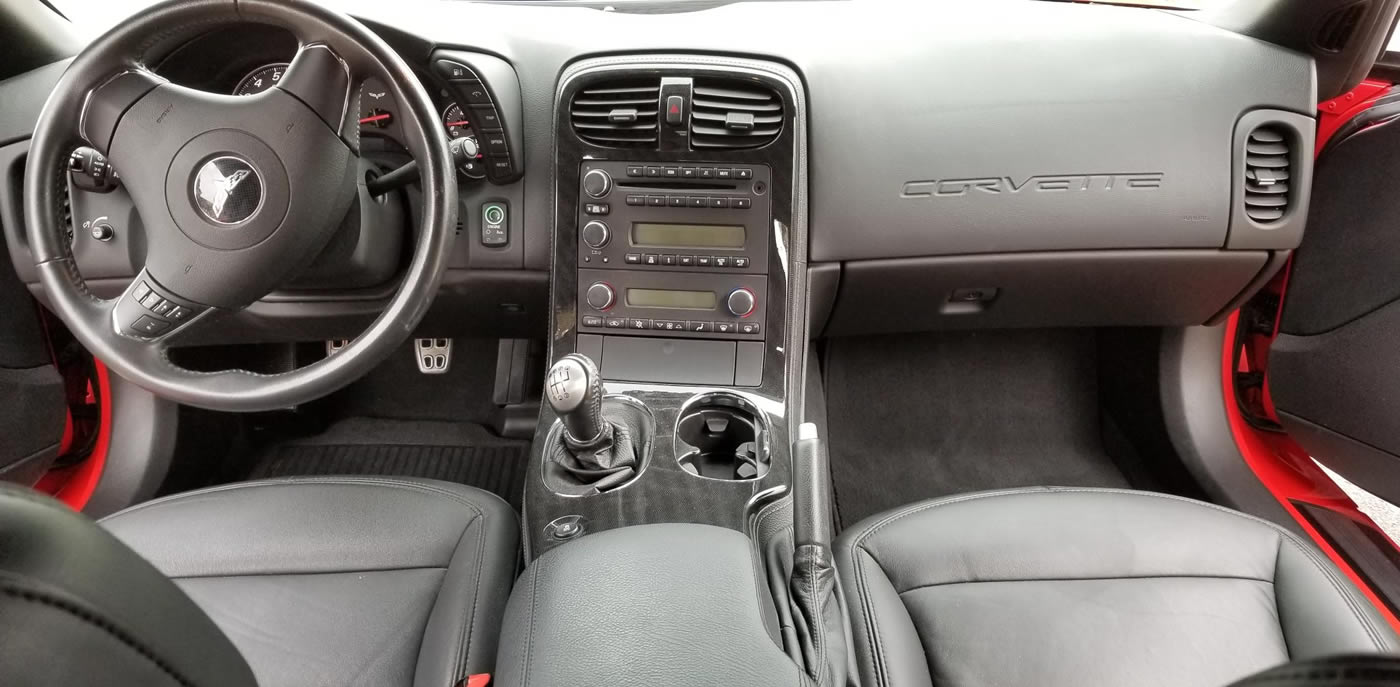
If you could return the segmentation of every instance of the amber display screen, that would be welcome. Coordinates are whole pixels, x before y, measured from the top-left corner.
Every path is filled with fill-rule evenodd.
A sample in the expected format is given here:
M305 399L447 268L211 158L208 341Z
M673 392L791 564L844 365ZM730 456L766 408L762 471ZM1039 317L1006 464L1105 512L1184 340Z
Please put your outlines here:
M632 244L639 247L645 247L679 249L743 249L746 241L746 231L743 225L718 225L638 222L632 224L631 233Z
M697 310L714 310L717 303L717 295L712 291L693 291L628 288L626 292L626 302L629 307L642 307Z

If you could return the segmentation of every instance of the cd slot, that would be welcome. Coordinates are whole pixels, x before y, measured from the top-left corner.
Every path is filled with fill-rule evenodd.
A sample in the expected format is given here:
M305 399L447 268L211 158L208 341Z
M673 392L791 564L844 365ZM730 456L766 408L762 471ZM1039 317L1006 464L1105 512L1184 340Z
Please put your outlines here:
M738 184L728 183L681 181L650 181L648 182L618 182L617 186L621 189L638 190L706 190L733 191L739 188Z

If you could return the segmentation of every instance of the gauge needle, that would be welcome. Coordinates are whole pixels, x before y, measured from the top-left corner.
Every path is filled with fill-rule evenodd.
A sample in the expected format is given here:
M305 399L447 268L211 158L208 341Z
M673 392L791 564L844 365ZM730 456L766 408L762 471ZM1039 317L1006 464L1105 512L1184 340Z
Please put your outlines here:
M468 125L470 121L464 120L459 120L461 121L446 122L444 126L461 126Z
M389 119L392 114L385 113L377 115L363 118L359 120L359 124L364 124Z

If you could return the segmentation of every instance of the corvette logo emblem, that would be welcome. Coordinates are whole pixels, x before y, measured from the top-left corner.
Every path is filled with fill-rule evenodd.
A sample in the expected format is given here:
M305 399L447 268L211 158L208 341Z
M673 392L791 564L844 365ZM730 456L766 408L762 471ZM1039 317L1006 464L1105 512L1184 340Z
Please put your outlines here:
M223 225L237 224L246 221L256 214L262 203L263 191L261 180L256 171L247 161L235 156L221 156L210 160L200 167L193 181L193 196L196 206L204 217L212 222Z

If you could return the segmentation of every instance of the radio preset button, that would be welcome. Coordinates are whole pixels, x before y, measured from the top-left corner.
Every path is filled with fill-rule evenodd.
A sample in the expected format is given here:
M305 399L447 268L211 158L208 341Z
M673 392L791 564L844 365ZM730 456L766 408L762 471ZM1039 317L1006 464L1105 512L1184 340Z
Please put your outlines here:
M658 265L660 262L660 256L656 254L645 254L643 257L643 264L650 265Z
M688 206L692 208L702 208L707 207L707 198L703 197L690 197L688 201Z
M626 264L640 264L642 261L642 255L640 254L629 253L624 255L624 259Z
M730 199L730 206L735 209L749 209L751 206L751 199L747 197L735 197Z
M586 295L586 301L589 306L597 310L605 310L609 308L614 304L615 296L613 288L608 284L601 282L596 282L588 288Z
M730 207L729 199L724 197L711 197L709 200L708 207L718 209L724 209Z
M581 319L584 326L589 327L604 327L604 317L593 315L584 315Z
M715 170L715 178L723 180L728 180L733 178L733 171L728 168L720 168Z
M695 265L695 256L686 255L682 255L678 257L678 261L680 266L690 267Z
M627 195L625 198L625 203L629 206L640 206L645 204L644 196L638 195Z
M610 242L611 236L608 226L604 223L596 219L585 224L581 231L581 235L585 243L592 248L599 249L605 246Z
M741 287L731 291L726 300L726 305L729 312L734 315L739 317L743 317L747 316L753 312L756 306L756 299L754 293L746 287Z
M612 180L610 175L606 171L595 169L587 172L583 178L583 188L586 194L594 198L601 198L609 193L612 188Z
M646 166L644 169L644 176L649 177L661 177L661 167L657 166Z
M749 168L734 168L734 176L736 179L745 180L751 179L753 175L753 170Z
M678 263L678 259L676 255L665 254L667 255L662 255L662 266L676 266Z
M626 318L618 317L606 317L604 325L607 328L611 328L615 329L620 328L625 328L627 323Z
M687 197L683 196L668 196L667 198L668 206L673 207L685 207L687 203Z
M647 206L660 207L666 205L666 197L657 195L646 196L646 202Z
M644 167L640 165L628 165L626 168L626 175L629 177L642 177L644 174Z
M687 331L701 333L707 333L714 330L714 323L709 321L689 321L687 324Z
M745 269L749 267L750 258L746 257L733 257L732 267L740 269Z

